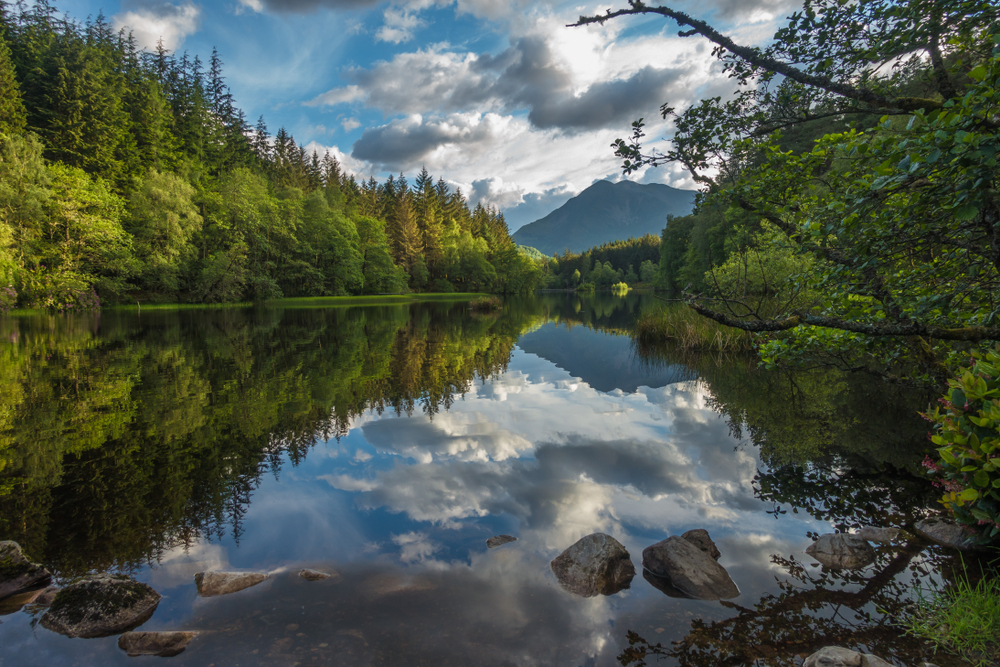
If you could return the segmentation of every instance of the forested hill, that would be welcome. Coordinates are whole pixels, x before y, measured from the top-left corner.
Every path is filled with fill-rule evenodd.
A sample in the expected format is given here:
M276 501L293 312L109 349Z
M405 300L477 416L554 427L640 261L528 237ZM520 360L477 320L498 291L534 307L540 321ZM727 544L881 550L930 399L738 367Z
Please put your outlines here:
M695 192L677 189L661 184L639 184L629 181L618 182L598 181L548 215L517 230L512 236L518 244L534 247L547 255L555 255L567 249L576 253L612 241L660 233L666 225L666 215L682 216L689 214L693 208Z
M539 264L519 253L499 210L470 205L461 193L424 171L410 184L402 174L385 182L357 179L343 170L333 155L306 152L284 128L271 137L264 119L249 124L225 82L222 58L214 51L206 63L193 55L141 51L129 34L114 31L102 16L82 24L65 17L50 0L37 0L33 5L0 3L0 313L15 306L56 309L91 308L108 299L209 302L423 290L520 291L533 289L542 276Z

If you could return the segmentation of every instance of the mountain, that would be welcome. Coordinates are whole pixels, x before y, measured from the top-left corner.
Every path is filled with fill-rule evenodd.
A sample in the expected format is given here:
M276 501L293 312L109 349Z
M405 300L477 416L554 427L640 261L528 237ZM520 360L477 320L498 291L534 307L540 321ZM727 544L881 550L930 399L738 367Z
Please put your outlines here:
M678 216L687 215L693 208L695 192L677 189L661 184L640 184L628 181L617 182L598 181L548 215L517 230L512 236L518 244L533 247L548 255L554 255L568 248L576 253L610 241L642 236L648 233L659 235L666 223L666 215L671 214Z

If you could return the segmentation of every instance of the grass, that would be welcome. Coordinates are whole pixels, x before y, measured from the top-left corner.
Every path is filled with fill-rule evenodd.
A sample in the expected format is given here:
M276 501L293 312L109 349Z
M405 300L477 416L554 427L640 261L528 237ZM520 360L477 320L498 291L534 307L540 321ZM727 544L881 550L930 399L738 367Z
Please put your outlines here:
M474 311L496 311L501 310L503 301L500 298L494 295L493 295L476 298L469 302L469 308Z
M942 591L934 591L928 600L921 595L917 607L906 623L908 633L923 638L938 648L958 655L977 667L983 667L1000 663L1000 580L988 575L981 578L975 586L971 584L967 575L960 575L953 586Z
M667 343L688 351L741 352L750 352L755 349L753 335L748 332L722 325L699 315L690 309L680 305L676 305L653 311L643 313L635 324L633 336L640 347L651 347Z
M469 301L478 298L489 298L485 293L409 293L402 294L331 297L309 297L276 299L263 302L232 302L207 304L201 303L141 303L122 303L104 306L101 310L162 311L208 309L245 308L260 305L271 307L340 307L374 305L400 305L419 302ZM18 316L48 314L52 312L42 309L15 309L6 314L10 316ZM87 311L66 311L74 314Z

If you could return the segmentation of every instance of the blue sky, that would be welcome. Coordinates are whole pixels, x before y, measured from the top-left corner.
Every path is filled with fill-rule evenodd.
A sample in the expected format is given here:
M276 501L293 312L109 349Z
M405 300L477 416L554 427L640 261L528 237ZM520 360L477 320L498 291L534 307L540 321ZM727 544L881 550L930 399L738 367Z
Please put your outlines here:
M358 177L404 172L412 176L423 166L476 200L502 208L513 230L551 211L596 180L621 178L619 164L609 146L616 137L628 135L631 120L646 117L650 138L669 136L669 127L658 120L658 107L665 102L681 107L702 97L733 92L734 84L724 78L704 39L677 37L677 26L658 17L625 17L601 26L567 28L577 17L625 4L475 0L123 0L60 0L57 7L78 19L102 11L117 26L130 28L143 46L152 47L160 37L170 49L198 54L205 60L218 47L234 97L252 122L263 115L272 133L283 126L310 149L333 152ZM743 43L760 43L773 34L776 24L793 7L788 0L682 0L675 7L712 21ZM667 167L632 175L635 180L694 188L683 169Z

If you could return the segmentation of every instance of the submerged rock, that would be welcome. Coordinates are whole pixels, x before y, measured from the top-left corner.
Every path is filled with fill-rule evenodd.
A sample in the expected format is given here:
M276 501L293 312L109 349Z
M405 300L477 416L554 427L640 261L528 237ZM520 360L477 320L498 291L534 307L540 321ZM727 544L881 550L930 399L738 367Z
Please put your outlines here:
M826 567L837 570L844 569L857 569L862 568L874 562L876 554L873 548L863 539L859 536L840 533L823 535L806 549L806 553L814 558Z
M24 608L28 611L38 611L51 605L55 595L60 589L55 586L50 586L44 589L39 589L23 592L6 598L0 601L0 616L12 614Z
M486 540L486 543L489 550L511 542L518 541L516 537L508 535L497 535Z
M890 545L897 542L902 542L908 540L911 536L905 531L899 528L891 527L882 527L864 526L857 531L856 535L860 538L872 543L886 545Z
M139 626L151 617L162 597L147 585L122 576L104 574L84 578L58 591L50 607L40 620L42 627L67 636L88 638L103 637L121 633Z
M628 552L623 545L612 537L602 533L595 533L581 539L572 545L550 563L550 567L563 588L572 593L584 597L592 597L598 595L611 595L629 587L636 572Z
M269 575L267 573L253 572L198 572L194 577L198 592L203 597L208 597L229 594L257 585L267 579Z
M829 646L823 648L807 657L803 663L802 667L892 667L891 664L871 654L865 654L840 647Z
M947 517L933 517L914 523L914 530L919 536L943 546L961 550L977 550L982 548L975 534L970 529Z
M703 529L693 529L682 534L681 537L693 544L716 561L720 558L721 553L707 531Z
M25 557L19 544L12 541L0 541L0 600L7 597L32 588L43 586L51 581L51 574L42 566L31 562Z
M679 536L672 536L643 550L642 565L650 574L667 580L664 584L670 587L656 585L669 595L669 589L675 590L687 598L706 600L728 599L736 597L741 593L725 569L721 566L707 553L691 542Z
M299 573L300 577L308 581L318 581L331 578L331 574L326 573L311 569L302 569Z
M139 632L122 633L117 645L131 657L149 655L163 657L173 657L183 652L188 645L200 633L188 631L147 632Z

